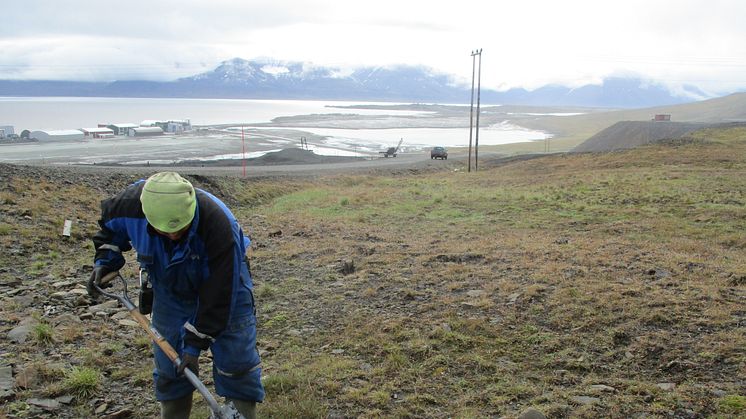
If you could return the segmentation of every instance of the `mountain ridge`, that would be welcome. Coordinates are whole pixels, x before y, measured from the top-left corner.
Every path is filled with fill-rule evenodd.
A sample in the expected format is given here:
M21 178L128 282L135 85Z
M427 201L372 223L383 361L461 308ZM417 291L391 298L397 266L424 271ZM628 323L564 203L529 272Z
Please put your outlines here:
M453 76L435 71L423 66L393 66L363 67L350 70L312 65L308 63L267 59L249 60L236 58L222 62L213 70L171 81L126 80L109 82L0 80L0 96L63 96L108 97L184 98L335 100L398 102L469 103L471 96L470 87L458 82ZM635 108L679 104L707 98L707 94L692 86L686 86L684 94L672 92L660 84L634 77L612 77L604 80L601 85L588 85L572 88L559 85L548 85L532 90L517 88L501 91L481 88L481 103L542 106L581 106L611 108Z

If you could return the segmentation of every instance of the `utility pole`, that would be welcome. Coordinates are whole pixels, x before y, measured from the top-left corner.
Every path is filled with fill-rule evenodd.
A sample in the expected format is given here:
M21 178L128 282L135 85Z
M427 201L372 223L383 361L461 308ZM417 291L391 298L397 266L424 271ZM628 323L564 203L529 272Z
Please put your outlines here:
M473 124L473 117L474 95L474 88L475 66L475 62L476 52L472 50L471 55L473 60L472 75L471 93L470 114L470 121L469 142L467 171L471 173L471 160L472 146Z
M477 53L479 57L478 73L477 92L477 107L476 126L475 149L475 171L479 170L478 169L478 152L479 130L480 109L481 77L481 61L482 49L480 48Z

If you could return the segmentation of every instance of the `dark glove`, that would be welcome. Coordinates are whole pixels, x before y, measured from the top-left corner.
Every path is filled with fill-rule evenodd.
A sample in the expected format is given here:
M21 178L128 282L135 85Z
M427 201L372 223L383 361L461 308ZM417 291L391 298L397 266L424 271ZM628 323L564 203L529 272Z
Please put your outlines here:
M188 353L184 352L181 358L181 362L177 369L177 375L183 375L185 368L189 368L195 375L199 375L199 356L192 355Z
M111 282L102 284L102 278L112 271L110 268L104 265L98 265L93 268L93 270L89 280L87 284L87 289L88 293L92 298L96 299L101 295L94 285L96 285L100 288L106 288L112 286Z

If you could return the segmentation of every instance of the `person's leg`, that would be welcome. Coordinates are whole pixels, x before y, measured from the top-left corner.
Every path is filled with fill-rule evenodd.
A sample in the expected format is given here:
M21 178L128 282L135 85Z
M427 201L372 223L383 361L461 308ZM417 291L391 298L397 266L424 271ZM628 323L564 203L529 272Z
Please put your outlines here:
M184 375L177 374L177 368L172 361L157 344L153 343L155 369L153 370L155 397L161 404L162 412L165 418L188 418L192 403L192 394L194 388ZM172 296L164 293L154 282L155 297L153 307L152 325L168 342L177 352L181 350L183 338L183 325L188 319L190 307L185 310L179 302L174 300Z
M256 419L256 402L252 401L247 401L236 399L229 399L233 404L236 409L243 415L245 419Z
M232 321L230 326L217 338L210 348L213 355L213 377L216 391L219 395L233 400L261 402L264 398L264 390L261 380L261 368L260 359L256 347L256 328L254 315L250 313Z
M161 401L161 419L189 419L192 405L192 395L191 393L187 396L173 400Z

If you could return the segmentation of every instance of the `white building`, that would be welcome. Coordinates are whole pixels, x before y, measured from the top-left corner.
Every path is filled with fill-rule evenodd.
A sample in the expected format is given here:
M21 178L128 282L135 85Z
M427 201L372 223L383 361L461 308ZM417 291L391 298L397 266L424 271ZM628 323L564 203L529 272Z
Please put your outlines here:
M35 139L39 141L70 141L83 140L84 136L83 132L79 130L39 130L37 131L32 131L30 134L30 138Z
M141 127L160 127L164 132L173 133L182 133L185 131L191 131L191 125L190 120L143 120L140 124Z
M155 136L161 135L165 132L159 127L134 127L129 129L127 135L132 137Z
M109 128L99 127L94 128L82 128L80 129L84 134L85 137L90 137L95 139L98 138L110 138L114 136L113 130Z
M14 127L9 125L0 125L0 139L5 138L9 136L14 134Z
M138 127L138 125L137 124L127 123L114 123L116 124L111 124L106 126L106 128L108 128L112 130L115 135L128 135L128 131L129 129Z

